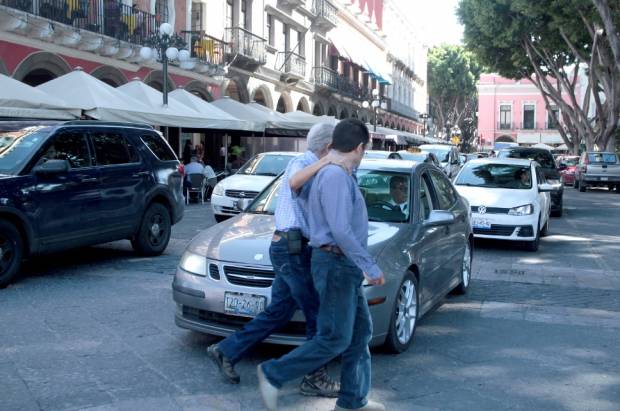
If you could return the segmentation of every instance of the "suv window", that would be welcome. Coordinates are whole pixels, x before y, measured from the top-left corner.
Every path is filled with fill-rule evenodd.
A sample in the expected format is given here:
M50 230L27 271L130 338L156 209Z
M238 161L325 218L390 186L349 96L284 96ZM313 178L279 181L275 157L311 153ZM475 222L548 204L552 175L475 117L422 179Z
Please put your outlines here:
M433 170L429 172L432 182L435 188L436 195L439 202L439 208L442 210L449 210L455 203L457 198L453 188L451 184L447 178L442 174Z
M94 131L91 135L95 150L95 153L98 165L110 165L132 163L139 162L139 158L135 148L130 144L120 132L110 131Z
M602 164L600 163L609 164L616 164L618 160L616 153L604 152L599 152L595 153L587 153L589 163L595 164L597 163Z
M420 217L424 220L429 218L432 207L431 193L429 189L427 180L428 178L426 174L421 177L420 182L420 190L419 194L420 198Z
M12 174L19 173L33 155L45 141L50 132L50 127L29 127L14 131L0 131L0 173L5 174Z
M87 141L85 135L79 132L62 132L53 138L38 161L38 165L49 160L67 160L71 168L81 168L91 166L91 159Z
M151 151L160 161L174 161L178 160L176 156L168 144L158 135L152 134L141 135L141 139L144 143Z
M498 157L501 158L509 158L528 159L533 160L539 163L543 168L548 169L556 169L555 161L552 154L548 151L543 149L521 149L519 150L500 150Z

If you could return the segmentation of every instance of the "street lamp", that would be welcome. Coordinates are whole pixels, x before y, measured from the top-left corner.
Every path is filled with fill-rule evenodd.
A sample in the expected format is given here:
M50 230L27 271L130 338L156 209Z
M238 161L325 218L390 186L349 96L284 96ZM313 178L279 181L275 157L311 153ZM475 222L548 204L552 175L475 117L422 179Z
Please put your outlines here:
M173 26L168 23L162 23L158 32L154 34L146 41L146 45L140 49L140 55L142 59L149 60L153 58L157 59L163 63L163 103L166 107L168 103L168 60L176 60L183 62L190 59L190 54L188 50L183 49L186 44L182 38L174 32Z
M372 89L372 101L363 101L362 106L363 108L367 109L372 106L374 114L374 120L373 131L376 132L377 124L377 112L379 107L384 110L388 109L387 108L387 102L379 96L379 89Z
M429 117L430 116L426 113L424 113L420 115L420 119L421 117L423 120L423 136L426 136L426 122Z

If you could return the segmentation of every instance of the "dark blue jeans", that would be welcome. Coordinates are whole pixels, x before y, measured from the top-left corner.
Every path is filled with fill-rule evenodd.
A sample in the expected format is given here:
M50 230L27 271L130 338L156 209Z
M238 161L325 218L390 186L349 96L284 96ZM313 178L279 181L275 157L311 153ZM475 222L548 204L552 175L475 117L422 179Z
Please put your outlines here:
M237 362L256 344L262 341L273 332L286 325L290 320L297 309L301 308L306 319L306 333L308 340L316 334L316 321L319 302L310 271L310 262L312 250L308 245L304 245L300 254L288 254L288 240L282 236L278 241L272 241L270 248L270 257L274 269L275 277L271 290L271 301L265 310L244 326L244 328L229 336L218 344L221 351L233 364Z
M360 408L366 404L371 381L371 360L368 346L372 333L372 324L366 298L362 287L363 275L360 269L345 257L323 251L315 248L312 255L312 274L320 302L317 323L318 330L314 338L279 359L263 362L263 370L268 380L279 389L285 382L302 376L342 354L341 387L337 405L344 408Z

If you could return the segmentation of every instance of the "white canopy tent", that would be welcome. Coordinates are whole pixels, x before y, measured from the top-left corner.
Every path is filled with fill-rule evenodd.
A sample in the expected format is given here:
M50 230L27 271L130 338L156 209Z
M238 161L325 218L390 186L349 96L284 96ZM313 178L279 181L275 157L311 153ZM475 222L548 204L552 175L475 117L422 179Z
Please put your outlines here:
M234 117L223 110L208 102L183 89L178 89L169 93L170 100L175 100L199 113L205 118L209 120L210 124L214 124L211 122L217 122L221 124L232 122L236 122L234 126L226 127L227 129L238 130L259 131L262 132L264 128L260 125L246 119L242 120ZM207 127L210 128L220 128L218 127Z
M311 124L313 125L319 123L328 123L337 124L339 120L338 120L333 116L321 115L323 116L318 116L301 111L294 111L292 112L284 113L283 116L292 121L303 123Z
M81 110L78 108L71 108L61 100L49 95L42 91L7 76L0 74L0 117L15 118L47 119L70 120L80 118Z
M264 114L268 117L267 129L299 130L309 130L312 126L314 124L306 121L298 121L288 117L283 113L271 109L255 102L250 102L248 106Z
M268 118L265 114L250 107L246 104L241 103L229 97L224 96L210 103L217 108L227 113L233 117L249 121L258 126L261 132L265 129L268 122Z
M554 147L548 145L543 143L537 143L539 144L535 144L531 147L545 149L550 151L554 149Z

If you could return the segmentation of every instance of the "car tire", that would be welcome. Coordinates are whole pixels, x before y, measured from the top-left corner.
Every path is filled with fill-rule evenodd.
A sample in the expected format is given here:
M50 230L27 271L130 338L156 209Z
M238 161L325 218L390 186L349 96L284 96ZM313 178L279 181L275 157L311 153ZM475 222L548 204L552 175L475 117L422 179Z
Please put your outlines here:
M458 286L454 288L453 293L458 295L462 295L466 294L470 284L471 279L471 275L473 255L473 251L471 245L469 241L467 241L463 256L463 262L461 268L461 275L460 282Z
M539 221L537 224L537 231L535 239L526 243L526 249L531 252L535 252L538 251L539 247L541 231L539 227Z
M14 224L0 220L0 288L6 287L16 276L18 274L21 263L23 257L24 247L23 239Z
M562 217L563 213L563 198L560 202L559 207L557 210L552 210L551 212L551 216L554 217Z
M222 215L214 214L215 221L219 223L224 221L232 217L226 215Z
M579 180L578 187L579 191L582 192L586 192L586 185L582 182L584 181Z
M388 335L385 342L385 348L392 353L401 353L407 350L413 340L418 321L419 309L419 299L418 282L413 273L407 271L397 290L392 311Z
M171 220L169 210L163 205L159 203L152 203L147 209L143 216L139 229L131 243L135 251L142 255L149 256L160 255L167 247L171 234Z
M575 178L572 185L573 187L573 188L577 189L578 187L578 180Z
M549 225L549 218L547 218L547 220L545 224L541 230L540 235L542 237L544 237L548 235Z

